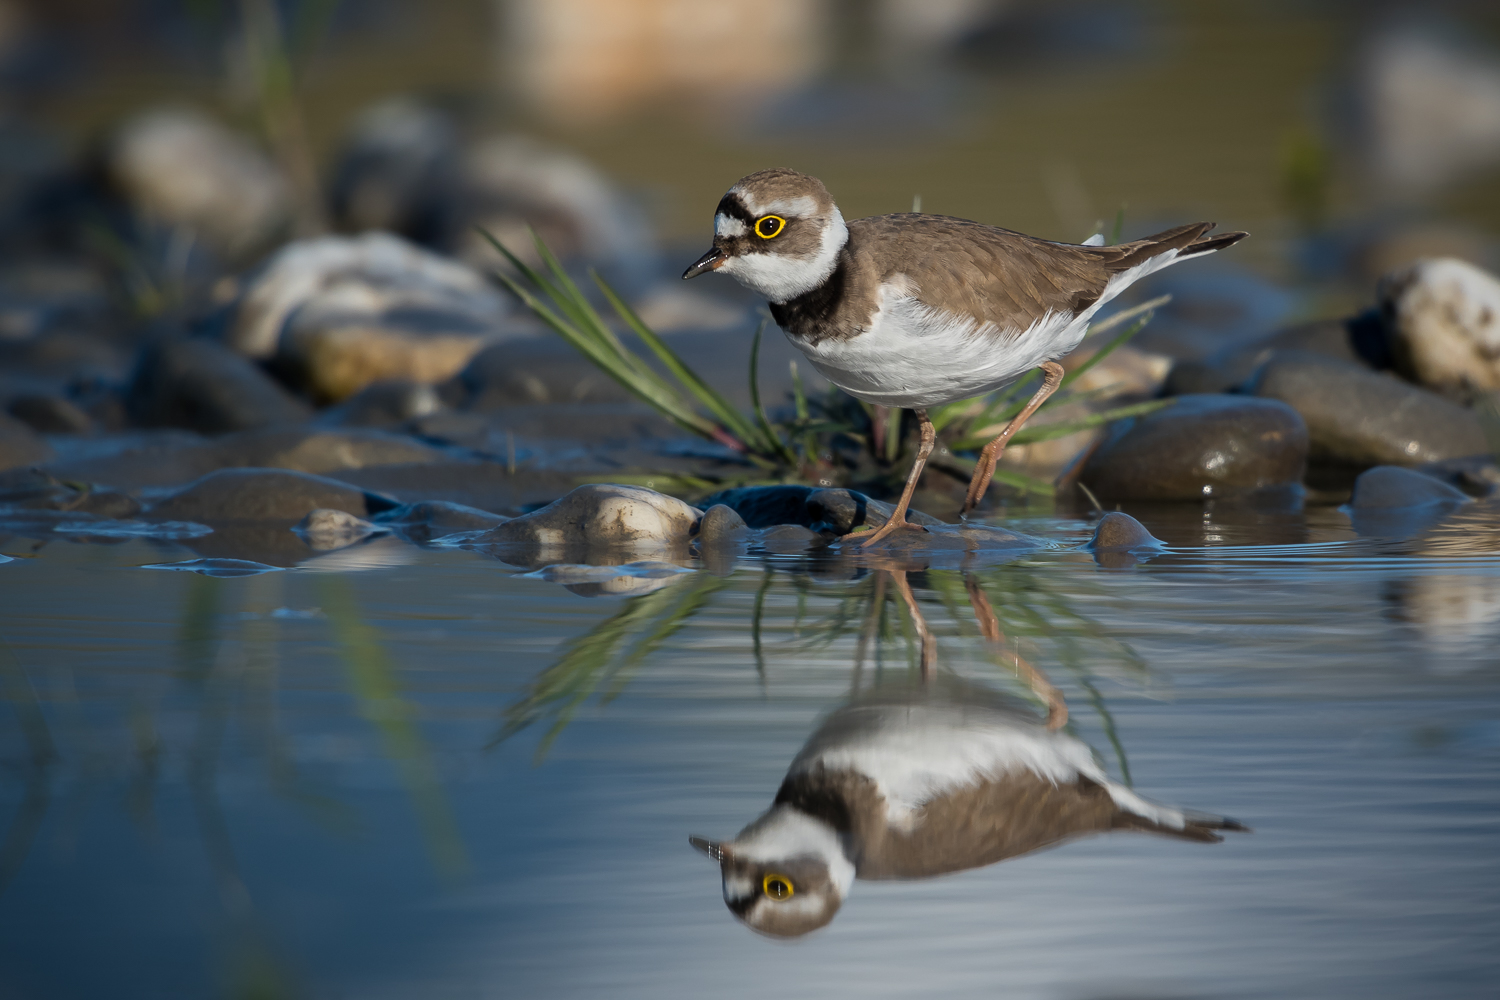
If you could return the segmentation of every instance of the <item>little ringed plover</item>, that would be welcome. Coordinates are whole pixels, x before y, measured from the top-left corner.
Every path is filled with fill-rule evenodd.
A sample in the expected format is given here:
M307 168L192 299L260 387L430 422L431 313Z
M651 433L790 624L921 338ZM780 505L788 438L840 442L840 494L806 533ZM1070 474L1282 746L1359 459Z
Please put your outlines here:
M906 213L845 221L822 181L790 169L774 168L753 173L736 182L718 203L712 248L684 272L684 279L719 270L768 299L773 318L819 373L856 398L875 404L914 409L921 429L918 454L893 517L863 543L868 545L901 528L923 529L904 520L916 483L936 440L927 407L992 391L1039 367L1044 381L1023 410L982 450L962 510L966 516L982 499L1007 441L1058 387L1064 371L1055 361L1079 345L1095 312L1134 282L1177 261L1227 248L1248 234L1235 232L1209 238L1214 223L1193 223L1116 246L1058 243L954 217Z

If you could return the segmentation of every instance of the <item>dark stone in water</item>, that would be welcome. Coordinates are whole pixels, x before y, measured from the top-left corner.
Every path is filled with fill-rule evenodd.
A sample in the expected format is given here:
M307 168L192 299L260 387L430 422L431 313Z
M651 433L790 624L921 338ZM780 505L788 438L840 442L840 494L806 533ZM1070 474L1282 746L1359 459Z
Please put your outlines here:
M150 564L140 567L144 569L151 569L194 572L202 575L223 578L241 577L279 571L282 567L273 566L247 560L228 558L201 558L173 563Z
M1500 490L1500 465L1493 456L1486 454L1425 464L1417 468L1420 472L1443 481L1473 497L1482 498L1491 496Z
M757 537L758 545L766 551L778 554L795 554L826 546L829 542L829 536L804 526L793 524L783 524L760 530Z
M1092 551L1096 563L1107 568L1128 568L1138 563L1140 554L1162 548L1164 543L1152 535L1139 521L1127 514L1118 511L1106 513L1099 522L1091 539L1083 548Z
M152 506L145 516L155 520L179 520L209 523L228 521L277 521L295 523L317 508L330 508L365 517L396 507L396 501L326 478L287 470L247 468L219 470L201 478Z
M1319 320L1288 327L1249 343L1232 344L1201 360L1178 360L1173 366L1166 380L1163 395L1216 394L1229 392L1246 380L1275 352L1290 349L1301 350L1353 363L1362 361L1354 343L1353 320Z
M71 401L61 396L29 395L13 398L8 407L9 413L39 433L85 433L91 429L92 421L88 414Z
M1486 439L1475 413L1388 374L1375 372L1361 366L1302 352L1277 352L1261 367L1248 385L1257 396L1280 400L1295 408L1306 423L1312 461L1358 465L1410 465L1478 454L1487 451Z
M409 540L421 544L452 534L490 529L510 520L502 515L447 501L423 501L402 505L375 517L375 523L393 529Z
M746 521L732 508L724 504L714 504L706 510L700 522L697 538L701 548L737 545L746 538L749 530Z
M1354 510L1411 508L1436 504L1455 505L1472 502L1472 498L1455 487L1423 473L1396 466L1377 466L1364 472L1357 478L1349 507Z
M19 468L44 463L55 454L50 445L23 422L0 413L0 470Z
M1124 550L1162 545L1160 540L1156 538L1136 519L1122 512L1108 512L1101 518L1087 547L1094 551L1111 550Z
M390 428L396 427L414 418L428 416L444 408L435 388L401 378L373 382L348 399L320 415L318 423L324 426Z
M791 485L761 487L743 487L718 492L702 501L705 506L723 504L736 512L751 529L760 529L780 525L798 525L835 534L845 534L861 525L882 526L894 509L894 505L874 500L856 491ZM941 525L943 521L918 511L908 511L907 521L927 525Z
M1298 414L1284 403L1229 395L1186 395L1162 410L1118 423L1085 464L1078 478L1099 496L1112 499L1163 500L1201 500L1299 484L1307 456L1307 430Z
M171 341L146 350L139 361L126 400L132 418L143 425L180 427L208 434L219 434L283 423L299 423L312 415L309 407L286 391L254 363L215 342L196 338Z

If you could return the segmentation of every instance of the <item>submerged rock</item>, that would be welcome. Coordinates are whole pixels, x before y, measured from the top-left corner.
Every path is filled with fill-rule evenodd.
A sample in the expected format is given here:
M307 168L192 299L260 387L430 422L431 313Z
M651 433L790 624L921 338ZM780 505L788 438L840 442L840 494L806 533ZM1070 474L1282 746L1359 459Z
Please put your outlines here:
M644 548L687 544L696 529L703 512L683 502L643 487L603 484L590 484L579 487L540 510L513 519L492 529L478 540L484 544L598 548Z
M241 256L263 245L289 223L292 203L289 185L270 159L248 140L202 114L184 109L155 109L131 119L118 130L106 154L107 171L128 202L147 218L169 228L181 227L208 241L217 251L232 256Z
M278 366L319 398L340 402L378 380L399 378L425 384L441 383L457 374L484 345L514 333L503 324L509 308L499 291L475 270L384 233L369 233L356 237L325 237L289 244L271 259L241 299L230 336L232 346L247 357L276 358Z
M39 433L74 434L88 433L94 423L87 413L70 400L62 396L46 395L22 395L11 400L7 407L9 413Z
M311 416L311 408L291 395L254 363L212 341L192 338L169 342L146 350L140 359L126 397L127 408L135 422L148 427L178 427L209 434L221 434L279 424L299 423Z
M1486 452L1486 438L1474 413L1400 379L1345 362L1301 352L1277 352L1261 368L1248 385L1258 397L1280 400L1295 409L1306 423L1311 460L1361 466L1388 464L1410 465Z
M1472 498L1449 484L1419 472L1396 466L1377 466L1363 472L1356 480L1349 506L1354 510L1404 508L1441 504L1455 505L1472 502Z
M389 379L372 382L348 399L320 415L318 422L325 426L390 428L403 424L412 419L431 415L443 409L443 403L433 386L404 379Z
M1456 399L1467 400L1476 394L1500 390L1500 280L1478 267L1456 258L1418 260L1381 280L1379 295L1390 336L1395 368L1406 378Z
M721 503L737 513L749 528L759 529L782 525L797 525L834 534L845 534L862 525L877 527L885 524L895 505L874 500L857 491L793 485L757 487L740 487L715 493L703 501L706 507ZM927 525L942 525L943 521L913 509L906 514L909 522Z
M346 547L374 534L386 533L389 529L382 527L342 510L320 508L312 511L291 529L299 535L316 551L325 551Z
M424 544L435 539L460 533L484 531L505 523L510 518L472 507L445 501L424 501L399 506L376 516L375 520L378 524L393 529L413 542Z
M1307 429L1293 408L1276 402L1229 395L1185 395L1166 408L1119 423L1084 464L1078 479L1101 497L1113 499L1164 500L1200 500L1270 488L1293 486L1300 482L1308 452Z
M1083 547L1092 553L1097 564L1111 569L1128 568L1139 562L1142 555L1161 550L1165 544L1150 534L1149 530L1136 519L1125 513L1116 511L1104 514L1098 523L1091 539Z
M44 463L53 457L54 452L50 445L23 422L0 412L0 470L19 468Z
M1358 326L1358 318L1341 320L1320 320L1293 325L1251 342L1231 344L1202 359L1175 361L1165 381L1164 394L1171 396L1194 394L1219 394L1229 392L1245 381L1276 351L1301 350L1354 363L1360 363L1362 358L1355 345L1356 337L1351 327Z
M271 521L298 522L315 509L331 508L364 518L397 506L394 501L324 477L277 469L240 468L219 470L201 478L154 504L144 515L151 520L178 520L208 523L227 521Z
M1469 495L1478 498L1490 497L1500 491L1500 464L1494 456L1486 454L1425 464L1419 467L1418 471L1447 483Z
M709 506L702 517L697 534L697 538L700 548L731 546L739 544L748 536L749 530L746 521L732 508L722 503Z

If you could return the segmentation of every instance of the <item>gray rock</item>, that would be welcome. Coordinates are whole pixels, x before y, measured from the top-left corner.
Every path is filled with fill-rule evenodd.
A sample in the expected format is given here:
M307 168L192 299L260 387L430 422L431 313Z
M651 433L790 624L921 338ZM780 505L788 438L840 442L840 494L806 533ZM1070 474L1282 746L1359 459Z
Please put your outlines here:
M1418 260L1382 278L1378 295L1389 332L1395 369L1411 381L1465 402L1478 394L1500 390L1500 280L1472 264L1452 258Z
M40 464L53 457L54 452L50 445L23 422L7 415L0 413L0 470L4 470Z
M479 540L485 544L532 546L546 548L651 548L684 545L691 539L703 512L679 500L642 487L607 484L582 485L546 507L497 526Z
M1299 483L1307 457L1307 431L1302 421L1291 407L1272 401L1225 395L1188 395L1177 398L1172 406L1119 423L1086 461L1078 478L1098 496L1113 499L1162 500L1202 500Z
M327 426L393 428L415 418L429 416L443 409L443 403L434 387L404 379L388 379L371 383L345 401L321 414L317 423Z
M319 508L310 512L292 528L314 551L327 551L346 547L375 534L385 533L389 530L342 510Z
M1229 392L1247 379L1276 351L1295 349L1357 363L1362 359L1354 347L1349 320L1319 320L1294 325L1248 343L1232 344L1200 360L1177 360L1166 377L1163 394L1170 396L1194 394L1219 394Z
M700 548L721 547L733 546L742 543L748 535L749 529L744 519L732 508L723 504L713 504L706 509L698 528L697 538Z
M211 341L195 338L173 341L145 350L127 392L126 405L133 419L141 425L179 427L210 434L221 434L278 424L302 422L311 415L310 407L293 397L252 362Z
M1472 498L1449 484L1419 472L1398 466L1377 466L1364 472L1357 478L1349 506L1353 509L1383 509L1417 507L1435 504L1459 504L1472 502Z
M1418 467L1418 471L1447 483L1469 495L1478 498L1490 497L1500 491L1500 464L1493 455L1480 455L1425 464Z
M424 544L432 540L453 534L491 529L510 520L504 516L460 504L443 501L423 501L399 506L376 517L377 524L392 528L411 541Z
M1139 521L1127 514L1118 511L1107 513L1101 518L1090 541L1083 546L1092 553L1097 564L1110 569L1122 569L1131 567L1138 563L1143 555L1162 549L1165 544L1153 536Z
M457 406L480 412L526 404L591 403L631 402L636 398L619 383L558 338L509 339L489 346L478 352L455 378L442 389L443 396Z
M1259 397L1280 400L1294 408L1306 422L1311 460L1361 466L1384 464L1411 465L1487 452L1486 438L1474 413L1400 379L1355 365L1301 352L1277 352L1260 368L1248 386Z
M71 401L61 396L41 395L24 395L11 400L7 408L10 414L40 433L76 434L89 432L93 424L88 414Z
M421 244L442 247L450 240L455 226L462 222L457 216L459 146L457 129L447 114L404 95L383 101L358 114L336 162L331 197L332 212L340 228L347 232L387 231Z
M1096 526L1095 532L1086 546L1093 551L1122 550L1159 546L1163 544L1150 533L1139 521L1127 514L1118 511L1104 514Z
M168 228L183 228L208 241L217 251L232 257L243 256L262 246L290 223L292 200L289 186L272 161L245 138L197 112L183 109L155 109L136 116L119 128L106 153L106 167L111 179L134 208L148 219Z
M230 335L231 347L250 358L276 358L278 366L318 398L338 402L381 379L402 378L431 385L453 378L485 344L525 331L506 324L508 305L502 294L474 269L422 249L388 233L369 233L356 237L325 237L288 244L266 264L239 303Z
M150 520L178 520L212 524L227 521L258 521L296 523L318 508L331 508L363 518L397 506L394 501L324 477L277 469L241 468L220 470L209 474L154 504L144 515Z
M758 487L742 487L718 492L703 500L705 507L721 503L737 513L751 529L760 529L780 525L797 525L837 534L844 534L861 525L880 526L888 519L895 505L873 500L857 491L790 485ZM908 511L909 522L938 526L943 521L918 511Z
M81 483L65 483L39 470L16 471L7 475L5 484L0 487L0 511L48 511L120 520L132 518L141 511L141 504L132 497L114 490L94 487Z
M821 548L829 545L830 537L805 526L793 524L782 524L762 529L756 532L756 541L759 547L768 552L779 554L798 554L814 548Z
M846 534L861 526L879 528L888 521L896 505L872 499L858 492L846 489L818 489L807 496L806 505L813 527L839 534ZM910 523L931 526L944 525L941 520L919 511L908 510L906 520Z

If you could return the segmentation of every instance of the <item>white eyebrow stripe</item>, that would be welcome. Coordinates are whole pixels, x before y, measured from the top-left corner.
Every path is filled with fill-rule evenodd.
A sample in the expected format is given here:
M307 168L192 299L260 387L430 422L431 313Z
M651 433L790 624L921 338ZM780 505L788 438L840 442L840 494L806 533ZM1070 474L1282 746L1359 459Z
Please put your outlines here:
M768 204L754 214L760 215L773 214L788 217L805 217L814 215L818 209L815 200L809 196L804 195L791 199L778 199Z
M743 235L748 231L744 221L722 213L715 215L715 235L723 237L734 237Z

